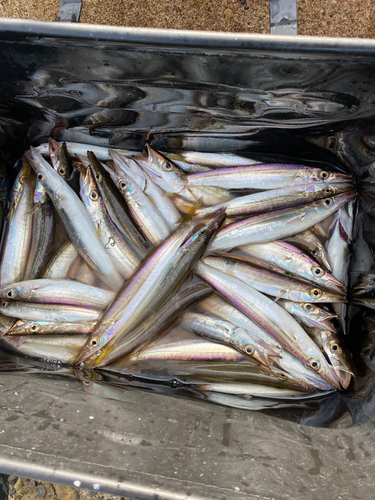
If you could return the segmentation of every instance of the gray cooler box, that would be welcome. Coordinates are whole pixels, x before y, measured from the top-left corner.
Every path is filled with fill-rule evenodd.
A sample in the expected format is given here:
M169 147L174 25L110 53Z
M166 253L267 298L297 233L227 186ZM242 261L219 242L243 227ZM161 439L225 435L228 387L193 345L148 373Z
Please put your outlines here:
M375 147L375 41L362 40L301 38L155 30L4 20L0 21L0 117L1 167L11 169L15 161L30 144L39 145L51 135L61 140L142 151L148 131L152 130L152 145L162 150L238 151L242 154L250 153L261 160L281 159L351 172L362 185L351 262L351 280L355 280L359 272L373 272L374 226L373 194ZM348 341L356 356L359 375L352 391L290 409L281 407L265 412L252 412L230 406L219 406L196 398L194 392L171 381L164 383L142 381L106 373L82 375L61 367L25 359L2 352L0 367L0 471L148 500L182 499L338 499L373 498L375 481L374 455L375 451L372 355L372 338L363 329L363 316L370 314L352 306Z

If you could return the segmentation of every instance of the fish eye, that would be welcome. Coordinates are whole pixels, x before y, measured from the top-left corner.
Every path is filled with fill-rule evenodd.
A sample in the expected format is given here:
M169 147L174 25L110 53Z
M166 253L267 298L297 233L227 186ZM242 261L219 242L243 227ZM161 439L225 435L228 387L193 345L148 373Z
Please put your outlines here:
M173 168L172 164L168 161L166 161L163 166L163 169L167 171L171 171Z
M323 180L325 180L329 177L329 173L325 171L322 171L320 174L320 178Z
M333 189L331 187L327 187L324 189L324 193L328 195L332 195L333 193Z
M246 347L246 353L250 355L254 355L253 354L255 351L254 347L251 345L250 345Z
M288 379L287 378L286 374L285 374L281 372L278 372L276 373L278 377L282 380Z
M12 298L13 296L13 291L11 290L9 290L7 294L8 297Z
M93 338L90 342L90 347L94 347L98 345L99 344L99 340L97 338Z
M320 365L319 361L313 359L311 360L310 360L309 364L312 369L316 371L320 369Z
M127 186L127 182L123 181L120 183L120 187L122 188L126 188Z
M98 192L96 190L92 190L94 191L91 191L89 196L91 200L96 201L98 198Z
M205 229L201 229L199 232L200 235L202 235L206 234L206 230Z
M6 307L7 303L6 302L2 302L2 307Z
M332 205L333 203L332 199L328 198L324 200L324 205L328 207Z
M340 349L339 345L335 342L334 341L331 345L331 350L334 352L338 351Z
M322 292L319 288L315 288L311 290L310 291L310 295L311 297L316 299L321 298L322 294Z
M66 172L64 168L60 168L59 171L59 172L61 175L65 175Z
M310 312L316 308L311 304L307 303L303 305L303 308L306 312Z
M314 256L316 256L318 253L319 252L315 249L311 251L311 254Z
M42 181L44 178L43 174L39 173L37 176L38 180Z
M102 177L101 173L96 173L95 177L98 182L101 182L102 178Z
M312 270L313 276L318 277L318 278L323 276L324 274L324 270L320 267L314 267Z
M38 326L36 324L32 324L30 327L30 329L32 332L36 332L38 330Z

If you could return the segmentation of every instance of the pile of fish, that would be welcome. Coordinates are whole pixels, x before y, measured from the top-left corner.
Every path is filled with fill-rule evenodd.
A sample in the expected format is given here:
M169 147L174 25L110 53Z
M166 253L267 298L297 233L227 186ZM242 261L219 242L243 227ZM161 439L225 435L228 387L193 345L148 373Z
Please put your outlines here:
M95 153L82 144L60 144L51 138L48 146L32 147L24 154L18 174L9 193L9 178L1 178L0 209L6 215L2 235L0 282L1 342L4 347L35 358L87 368L103 368L157 378L173 379L208 392L281 399L310 397L318 391L346 390L353 375L352 359L343 344L347 297L347 269L352 231L355 191L352 177L340 173L301 165L261 164L239 155L189 152L178 154L160 153L147 145L147 156L135 156L128 152L97 147Z

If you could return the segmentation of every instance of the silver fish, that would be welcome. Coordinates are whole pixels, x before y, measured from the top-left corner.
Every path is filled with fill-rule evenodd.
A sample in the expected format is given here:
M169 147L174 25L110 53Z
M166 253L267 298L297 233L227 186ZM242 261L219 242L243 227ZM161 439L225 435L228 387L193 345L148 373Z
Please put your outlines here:
M285 242L277 241L262 244L250 245L240 247L240 250L247 256L249 256L249 261L258 265L264 265L289 274L299 279L303 279L314 283L329 290L344 294L346 293L346 287L335 278L324 270L316 261L299 249Z
M339 388L337 378L320 351L305 332L291 315L275 302L240 280L208 265L201 261L196 266L195 273L202 279L206 281L228 300L259 324L282 345L305 364L314 370L336 388Z
M43 321L38 321L18 320L4 336L15 336L38 335L83 335L91 333L95 326L96 322L95 320L82 323L75 323Z
M332 269L329 262L327 250L325 248L319 237L315 232L310 229L308 229L302 232L286 238L286 242L290 243L297 246L303 250L307 252L321 265L327 270L332 273Z
M46 260L48 258L53 241L55 224L55 217L53 205L41 183L37 182L34 194L33 221L33 235L24 278L31 279L39 278L45 266Z
M84 343L87 337L86 335L47 335L42 337L34 336L29 336L3 337L3 341L11 348L24 355L50 363L61 364L71 364Z
M220 215L202 227L186 241L176 253L173 264L170 270L166 275L163 282L159 286L157 293L148 305L149 314L165 304L177 289L184 283L194 267L196 263L202 255L208 243L219 227L223 219L224 215ZM89 366L97 366L115 346L120 346L131 334L125 324L121 329L121 319L118 323L120 327L115 337L112 338L104 348L102 348L102 352L97 359L85 364Z
M211 153L195 151L182 151L178 153L161 152L177 164L180 161L186 162L194 166L199 165L216 168L231 167L255 165L259 163L255 160L235 154L223 153Z
M110 302L114 299L115 294L113 292L80 283L76 281L65 280L41 279L20 282L5 286L0 287L0 298L5 299L44 303L67 304L84 307L92 307L100 310L108 306Z
M135 351L143 350L158 334L165 330L178 315L192 304L200 300L208 295L212 294L212 288L205 284L201 283L185 287L172 297L156 314L152 314L124 338L119 338L110 346L106 349L104 354L98 358L96 365L101 367L129 355Z
M133 276L119 291L114 301L104 314L76 361L77 365L97 358L102 352L103 348L119 331L132 328L143 319L147 314L149 304L155 300L155 296L159 293L158 287L167 274L177 251L194 230L195 224L191 222L182 225L162 244L152 252Z
M233 394L254 397L259 397L281 399L305 399L313 396L297 390L281 388L277 388L260 384L242 383L219 383L209 383L197 384L197 388L206 391L210 391L228 394Z
M340 382L344 389L347 389L350 383L351 377L353 375L352 364L348 354L340 342L336 332L326 331L318 329L309 329L309 333L318 346L320 347L336 370Z
M223 187L227 189L254 189L258 190L273 189L277 189L294 186L325 182L328 186L333 183L353 183L353 179L349 176L340 173L324 171L318 168L313 168L301 166L296 169L294 165L272 164L265 165L247 166L212 170L208 172L193 174L187 176L183 185L186 189L195 186L208 186Z
M58 279L65 278L69 277L72 269L79 260L79 255L77 251L72 243L68 241L69 242L64 243L55 255L52 257L45 270L42 277L50 279Z
M201 314L191 312L187 312L182 315L181 320L180 327L213 341L230 345L244 354L254 358L261 363L269 366L268 356L280 356L281 348L278 352L266 350L266 356L259 355L257 343L257 335L252 335L252 331L235 325L228 321L214 318ZM255 327L255 334L257 329L258 325L254 323ZM263 342L263 349L265 343Z
M310 184L286 188L269 190L243 196L237 197L225 203L210 207L200 209L195 212L195 216L208 216L220 208L225 208L226 216L234 216L255 214L288 208L304 204L307 201L311 202L320 199L342 193L349 189L347 185L338 185L328 186L323 183L319 184Z
M25 274L27 262L27 255L29 254L32 235L32 219L33 197L35 185L35 177L27 160L23 159L21 170L14 183L12 190L6 230L3 241L0 272L0 284L4 285L22 280Z
M139 258L133 250L130 241L125 239L110 218L103 200L97 187L93 173L90 166L81 169L80 184L80 191L81 197L99 236L101 241L109 255L113 258L117 268L123 277L127 279L134 273L140 262Z
M129 208L141 231L148 239L152 244L157 244L165 240L170 233L170 229L160 213L157 209L135 182L126 174L119 169L115 172L117 180L117 186L127 203Z
M7 316L15 318L21 318L25 320L40 321L70 322L80 322L98 320L101 315L101 311L93 309L86 308L62 304L57 304L35 303L11 301L2 299L0 303L0 312Z
M56 210L59 214L64 228L70 239L82 257L99 276L105 282L114 289L118 289L123 282L121 277L98 237L94 226L82 202L76 194L69 186L53 169L34 148L31 147L31 162L33 167L37 173L38 180L41 181L52 201Z
M336 329L330 320L337 318L337 315L313 304L309 303L299 303L280 299L279 304L285 308L289 313L309 328L318 328L329 331L335 332Z
M284 349L281 356L268 357L269 365L269 369L281 380L292 380L300 386L304 386L306 390L315 386L321 390L326 390L329 384L314 372L307 367L298 359ZM252 328L253 321L245 314L218 296L214 295L199 304L199 308L212 314L224 320L229 318L232 322L241 327L248 329ZM281 345L270 335L259 327L260 336L258 342L257 347L258 351L263 342L268 350L277 349L281 350Z
M87 159L80 157L86 166L90 165L95 175L95 179L100 193L104 201L107 210L112 220L116 226L126 238L132 242L140 258L142 258L147 254L148 243L135 226L132 216L126 203L112 179L110 174L96 157L92 151L87 151Z
M181 216L171 200L163 191L160 187L151 180L147 173L142 170L135 160L126 158L125 156L120 155L113 150L110 150L110 154L114 161L115 168L122 170L131 177L148 197L166 222L171 230L175 230L181 218Z
M161 187L165 192L174 193L178 193L185 198L196 203L200 200L203 205L210 206L225 202L235 197L229 193L227 189L208 186L194 186L190 189L185 186L187 177L184 171L155 151L147 145L148 153L148 163L140 165L147 171L153 181Z
M353 212L352 202L348 204L348 213L344 207L339 210L336 221L334 223L332 233L327 245L327 250L328 256L332 269L332 275L345 285L348 285L348 270L350 258L350 251L349 246L352 238ZM335 305L334 309L339 318L344 334L346 333L346 325L345 320L347 309L347 307L343 305Z
M342 206L353 198L355 194L349 193L348 193L317 201L295 208L281 210L248 218L234 223L221 230L211 244L210 250L225 250L240 246L267 242L287 237L307 229L320 220L324 219L336 211Z
M73 168L72 163L69 156L67 148L66 143L61 144L54 140L55 139L49 138L49 150L51 161L53 167L59 174L62 178L66 180L70 179L73 173Z
M320 302L329 303L342 302L346 301L346 297L289 277L281 274L252 266L241 260L237 259L230 255L220 254L221 257L209 256L204 259L206 263L238 278L245 283L251 286L261 292L274 297L278 299L282 298L296 302Z

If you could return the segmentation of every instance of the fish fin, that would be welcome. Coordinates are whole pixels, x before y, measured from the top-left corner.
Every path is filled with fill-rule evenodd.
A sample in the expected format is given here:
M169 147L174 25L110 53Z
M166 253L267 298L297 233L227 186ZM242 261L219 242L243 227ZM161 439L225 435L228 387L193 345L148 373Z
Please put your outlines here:
M177 222L179 224L186 222L187 222L193 219L195 214L196 210L200 208L201 205L196 204L198 205L193 205L189 210L187 214L179 219Z
M274 302L275 303L276 303L282 298L283 298L284 295L287 294L287 290L280 290L277 296L275 297Z
M66 346L67 350L71 353L76 357L78 356L78 355L82 349L82 347L75 344L67 344Z

